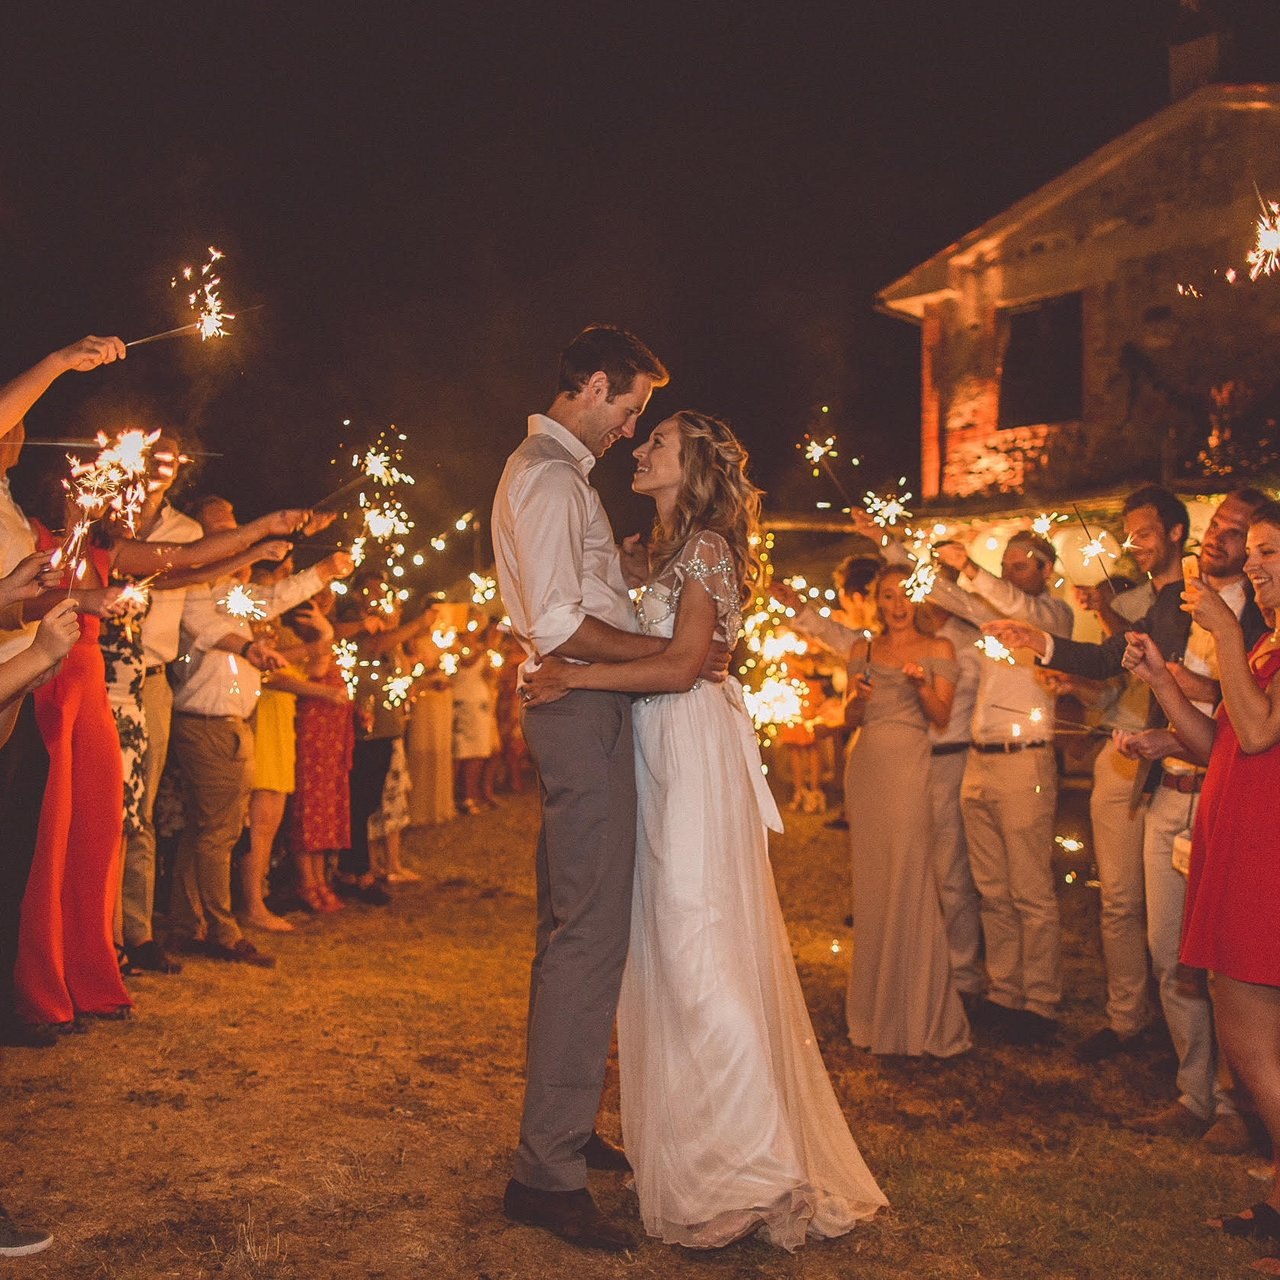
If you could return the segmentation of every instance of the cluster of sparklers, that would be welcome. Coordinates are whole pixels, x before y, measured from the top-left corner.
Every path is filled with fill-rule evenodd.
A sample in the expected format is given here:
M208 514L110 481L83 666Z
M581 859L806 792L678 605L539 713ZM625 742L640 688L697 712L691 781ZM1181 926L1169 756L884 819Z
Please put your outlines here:
M471 637L480 629L479 619L471 618L461 632L453 626L434 629L430 634L431 643L438 652L434 664L418 661L406 669L379 658L362 659L355 641L337 640L333 646L335 664L343 676L348 695L354 701L363 695L378 699L387 710L397 710L411 700L420 680L438 673L446 677L456 676L463 661L475 653ZM487 661L490 669L497 670L505 665L504 656L497 649L487 649Z
M73 583L83 576L88 535L95 522L110 515L132 533L149 492L148 475L151 448L161 433L129 429L112 438L101 432L94 437L99 451L93 459L85 460L69 454L67 458L70 470L62 483L79 515L70 524L64 539L51 558L52 568L65 567Z

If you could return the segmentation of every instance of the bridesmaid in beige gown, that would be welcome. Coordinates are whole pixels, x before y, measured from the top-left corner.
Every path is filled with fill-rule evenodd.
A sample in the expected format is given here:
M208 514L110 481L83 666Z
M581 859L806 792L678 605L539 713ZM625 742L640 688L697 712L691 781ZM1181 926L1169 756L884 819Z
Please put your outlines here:
M787 588L773 584L774 595L798 611L793 625L845 659L850 682L846 724L859 730L846 762L844 783L852 862L854 949L846 1006L850 1040L876 1054L952 1056L970 1048L969 1025L951 974L948 945L932 857L931 811L925 795L930 764L929 724L946 727L959 668L950 641L926 636L916 627L916 607L902 586L908 570L889 566L878 575L872 590L884 631L873 639L819 615Z
M456 817L452 747L453 696L448 677L439 671L439 651L428 634L417 637L411 648L411 658L432 668L419 682L414 694L405 741L405 750L412 786L409 796L411 826L437 826Z

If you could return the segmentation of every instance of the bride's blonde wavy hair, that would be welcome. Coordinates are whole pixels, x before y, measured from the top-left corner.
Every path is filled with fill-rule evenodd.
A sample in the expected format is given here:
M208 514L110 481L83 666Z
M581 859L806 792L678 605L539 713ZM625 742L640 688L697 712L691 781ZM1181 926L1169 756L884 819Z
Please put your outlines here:
M727 542L740 586L742 602L747 602L762 571L758 552L761 493L746 476L748 454L725 422L710 416L685 409L673 415L680 428L682 482L670 527L656 519L653 530L651 552L653 563L664 568L696 531L707 530L720 534Z

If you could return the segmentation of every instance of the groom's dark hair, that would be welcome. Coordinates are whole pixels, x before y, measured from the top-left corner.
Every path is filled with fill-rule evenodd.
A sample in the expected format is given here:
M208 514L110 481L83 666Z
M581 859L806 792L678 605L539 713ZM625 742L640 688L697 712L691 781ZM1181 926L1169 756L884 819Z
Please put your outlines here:
M594 372L603 371L607 376L609 400L628 393L639 374L651 379L655 387L666 385L670 378L667 370L647 346L631 333L614 326L601 324L588 326L562 351L557 392L573 396L579 392Z

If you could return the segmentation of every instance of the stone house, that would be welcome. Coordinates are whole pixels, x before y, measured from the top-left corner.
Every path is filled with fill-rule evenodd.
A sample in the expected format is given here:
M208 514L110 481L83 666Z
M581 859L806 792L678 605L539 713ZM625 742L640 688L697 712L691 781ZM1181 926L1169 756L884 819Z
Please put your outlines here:
M1246 258L1255 245L1263 198L1280 201L1280 84L1206 84L1175 102L881 290L879 309L920 325L922 361L922 498L933 499L1091 491L1158 477L1178 484L1244 471L1266 454L1280 409L1280 274L1251 281Z

